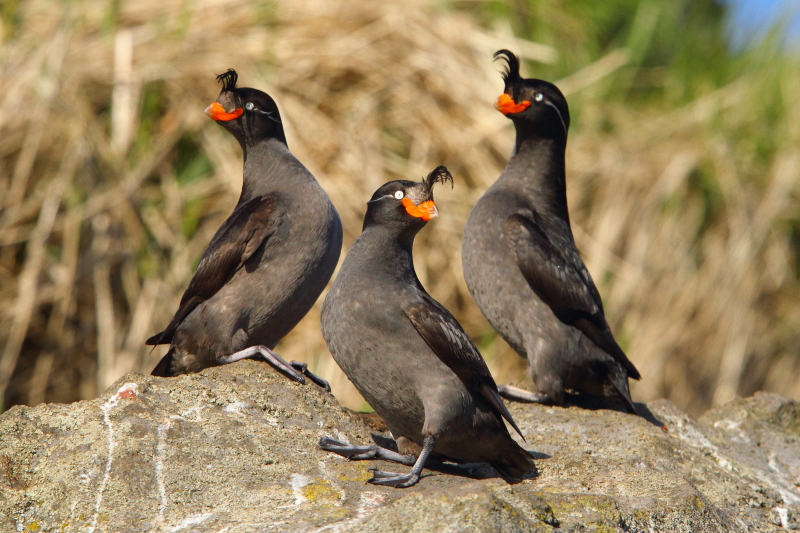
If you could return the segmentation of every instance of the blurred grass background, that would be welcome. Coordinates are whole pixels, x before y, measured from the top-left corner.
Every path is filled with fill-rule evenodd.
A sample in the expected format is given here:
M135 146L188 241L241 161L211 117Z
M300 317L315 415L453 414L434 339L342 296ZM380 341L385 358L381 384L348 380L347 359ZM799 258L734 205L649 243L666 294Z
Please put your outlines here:
M2 2L0 29L0 408L93 398L126 371L149 372L167 348L145 348L144 339L166 326L204 248L236 202L241 184L241 152L235 141L202 113L220 90L213 77L231 67L240 72L240 85L264 89L279 102L290 148L328 190L344 221L346 248L359 234L365 202L379 185L394 178L419 179L438 164L448 165L456 180L456 189L437 192L441 215L418 238L415 257L418 274L430 293L451 309L480 347L499 383L520 381L526 364L490 329L465 289L460 263L460 236L471 206L503 170L514 140L512 123L491 108L503 85L490 54L509 47L525 59L524 75L552 80L567 94L573 118L568 151L568 193L576 240L602 294L613 331L644 377L632 387L636 401L666 397L695 415L715 404L765 388L800 400L800 308L797 304L800 257L800 67L797 54L783 45L780 28L735 51L726 39L726 9L712 0L611 0L597 4L574 0L432 1L311 0L302 2L249 0L13 0ZM332 383L334 393L347 407L362 408L363 402L330 357L319 332L319 304L277 348L284 357L302 360Z

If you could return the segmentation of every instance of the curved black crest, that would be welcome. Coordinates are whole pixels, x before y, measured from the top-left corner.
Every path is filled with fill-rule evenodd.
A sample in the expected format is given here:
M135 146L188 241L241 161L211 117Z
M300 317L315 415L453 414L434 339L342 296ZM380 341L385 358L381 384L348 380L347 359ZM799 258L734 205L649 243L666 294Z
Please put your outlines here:
M501 49L493 54L494 60L501 59L505 60L507 64L503 74L503 79L506 85L522 81L520 74L520 64L516 55L510 51L505 49Z
M221 74L216 77L216 80L222 83L223 87L222 91L227 91L235 88L238 80L238 76L237 72L233 69L228 69L225 73Z
M452 176L446 167L442 165L440 165L433 170L423 181L427 185L430 190L434 184L438 182L444 185L448 180L451 184L451 189L453 188L454 184Z

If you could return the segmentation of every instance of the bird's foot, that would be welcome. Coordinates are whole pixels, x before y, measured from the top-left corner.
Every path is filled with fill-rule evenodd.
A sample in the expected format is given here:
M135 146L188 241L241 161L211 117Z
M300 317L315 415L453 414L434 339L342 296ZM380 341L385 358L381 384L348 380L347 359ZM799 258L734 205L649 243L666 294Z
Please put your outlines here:
M553 404L553 399L547 394L539 392L534 393L520 388L509 385L498 385L498 391L501 397L511 401L526 403Z
M397 452L375 445L359 446L350 444L328 437L321 437L318 442L318 446L323 449L337 454L351 460L365 460L378 459L390 461L411 466L416 462L414 456L401 454Z
M292 360L289 364L294 368L309 378L312 382L321 387L324 388L327 392L331 392L331 387L327 381L308 370L308 366L307 363Z
M282 357L265 346L253 346L227 356L219 357L217 361L221 364L229 364L244 359L254 359L264 361L283 374L293 380L303 384L305 383L305 379L302 373L298 372L294 367L285 361Z
M387 472L376 469L372 471L373 477L367 482L378 485L390 486L396 488L405 488L416 484L421 478L420 474L413 471L408 474L400 474L391 472Z
M429 436L424 439L423 447L417 459L410 455L403 455L376 445L368 446L355 446L327 437L322 437L318 444L322 448L351 459L380 459L392 461L408 465L413 465L411 472L407 474L402 474L373 470L373 476L368 482L373 484L389 486L397 488L405 488L416 484L420 479L422 470L436 443L436 437Z

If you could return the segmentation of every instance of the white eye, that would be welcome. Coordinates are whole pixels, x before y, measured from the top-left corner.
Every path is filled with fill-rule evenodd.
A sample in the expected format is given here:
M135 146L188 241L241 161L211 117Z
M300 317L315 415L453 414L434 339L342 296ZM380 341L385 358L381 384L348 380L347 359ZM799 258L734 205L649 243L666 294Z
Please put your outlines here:
M394 197L397 199L402 199L404 196L404 192L399 190L394 193Z
M254 106L255 105L251 102L249 102L245 104L245 109L248 110L253 110Z
M534 97L535 101L540 102L542 101L544 97L542 93L536 93Z

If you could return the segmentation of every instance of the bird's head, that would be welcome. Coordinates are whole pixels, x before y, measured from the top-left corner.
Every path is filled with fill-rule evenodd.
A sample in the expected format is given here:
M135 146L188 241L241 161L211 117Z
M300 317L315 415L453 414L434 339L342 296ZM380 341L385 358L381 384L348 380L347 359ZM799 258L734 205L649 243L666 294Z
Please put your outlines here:
M448 181L453 185L453 178L445 166L439 166L420 182L401 180L389 182L380 187L373 195L367 206L367 211L364 221L364 230L373 225L392 226L401 231L407 228L415 229L414 233L423 227L427 221L438 216L438 211L433 199L433 194L432 190L435 183L444 183Z
M216 101L206 108L206 114L233 134L245 151L247 146L252 146L258 142L270 138L275 138L286 144L285 137L280 115L276 104L270 96L260 90L243 87L237 87L238 74L232 68L217 77L223 87Z
M513 121L518 129L522 126L535 132L538 136L548 138L562 138L566 141L570 120L568 105L564 96L556 86L546 81L535 79L524 79L519 75L520 64L518 58L511 52L505 49L497 51L494 55L495 59L502 59L506 61L506 69L502 76L505 83L504 93L499 96L495 103L495 108Z

